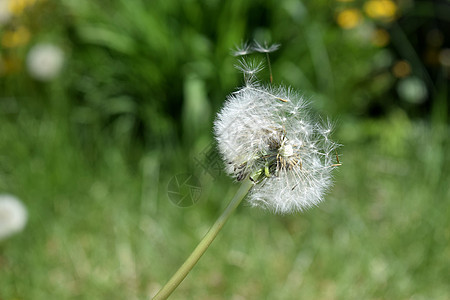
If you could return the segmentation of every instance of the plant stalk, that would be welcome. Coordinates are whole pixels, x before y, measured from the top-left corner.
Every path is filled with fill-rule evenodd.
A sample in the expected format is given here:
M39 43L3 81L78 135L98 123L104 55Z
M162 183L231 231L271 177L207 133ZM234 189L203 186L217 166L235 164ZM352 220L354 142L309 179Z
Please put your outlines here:
M195 249L173 276L154 297L153 300L160 300L167 299L183 280L195 265L215 238L232 213L238 206L253 185L253 184L249 179L245 179L236 194L220 217L216 221L200 242Z

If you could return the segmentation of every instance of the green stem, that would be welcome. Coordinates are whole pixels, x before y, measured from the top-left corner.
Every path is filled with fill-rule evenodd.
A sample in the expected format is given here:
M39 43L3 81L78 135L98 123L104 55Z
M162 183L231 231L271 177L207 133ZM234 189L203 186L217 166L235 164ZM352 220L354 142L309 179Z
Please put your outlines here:
M154 297L153 300L158 300L167 299L171 294L184 279L210 245L228 219L231 214L237 207L248 192L253 184L249 179L245 179L241 186L225 210L206 234L192 253L183 264L166 284Z
M270 79L270 83L274 82L273 81L272 71L271 66L269 55L268 51L267 53L266 51L266 56L268 64L269 72Z

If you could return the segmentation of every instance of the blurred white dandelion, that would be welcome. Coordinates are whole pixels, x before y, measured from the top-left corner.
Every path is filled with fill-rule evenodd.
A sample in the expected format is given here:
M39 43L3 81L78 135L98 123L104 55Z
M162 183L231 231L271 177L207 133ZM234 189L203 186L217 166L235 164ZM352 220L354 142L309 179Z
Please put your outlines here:
M41 43L33 46L28 53L26 62L28 71L30 75L34 78L38 80L45 81L49 81L55 78L60 73L64 63L64 53L62 49L55 45L48 43Z
M5 24L9 21L12 16L11 12L9 8L10 2L9 0L0 0L0 26Z
M303 210L318 204L322 200L325 193L332 183L331 170L340 164L336 153L337 144L330 140L329 136L332 130L331 122L316 121L312 116L308 108L308 104L300 94L287 87L270 85L266 87L254 80L255 76L247 74L260 69L255 67L254 63L250 65L241 63L239 70L244 71L244 78L250 78L243 88L228 96L226 103L218 115L214 125L215 135L218 142L218 148L226 163L226 172L240 181L248 177L256 184L249 193L248 200L252 206L260 206L278 213L289 213ZM264 47L269 49L274 46Z
M0 197L0 240L4 239L10 236L23 230L26 224L27 220L27 211L25 207L21 201L12 195L2 194Z

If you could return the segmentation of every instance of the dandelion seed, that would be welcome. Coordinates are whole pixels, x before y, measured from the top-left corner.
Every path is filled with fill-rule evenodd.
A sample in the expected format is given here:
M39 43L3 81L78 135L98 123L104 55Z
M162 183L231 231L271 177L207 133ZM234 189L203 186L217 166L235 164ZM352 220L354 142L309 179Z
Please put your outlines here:
M258 73L263 70L263 66L262 62L259 62L255 60L245 60L243 59L239 60L239 64L235 65L235 67L243 73L245 83L250 86L253 83L255 83L257 73Z
M262 53L270 53L274 52L278 50L280 46L280 44L276 44L268 45L265 41L263 45L255 41L253 46L252 49L257 52Z
M263 70L263 66L262 62L259 62L255 60L248 60L243 59L239 60L239 64L235 65L235 67L243 73L246 74L255 75L259 72Z
M252 49L251 45L247 42L242 42L241 44L236 46L234 50L232 52L233 56L243 56L249 54L253 52Z
M27 212L25 207L20 200L13 196L9 195L0 195L0 240L4 239L16 233L21 231L25 226L27 219Z
M273 44L269 46L265 41L264 46L255 41L254 43L253 50L257 52L264 53L266 54L266 57L268 65L270 82L271 84L273 81L272 70L270 60L269 53L276 51L280 46L280 44Z

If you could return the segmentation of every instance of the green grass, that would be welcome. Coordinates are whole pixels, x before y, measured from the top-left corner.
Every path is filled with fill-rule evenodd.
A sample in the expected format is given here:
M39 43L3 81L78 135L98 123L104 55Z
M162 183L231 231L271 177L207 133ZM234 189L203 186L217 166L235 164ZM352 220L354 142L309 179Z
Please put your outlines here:
M321 205L302 214L279 216L242 205L226 225L215 242L173 295L173 299L319 299L448 299L450 289L447 284L450 228L449 189L448 128L410 121L403 114L394 114L389 119L374 121L342 121L335 136L346 146L342 148L342 166L336 173L335 186ZM29 211L29 221L25 231L0 243L1 299L144 299L158 290L185 259L230 199L237 187L231 180L223 176L214 181L206 175L199 175L202 180L204 195L199 203L189 208L180 208L172 204L167 197L167 179L174 175L157 162L164 153L151 152L141 158L139 167L133 168L126 163L119 150L111 146L103 150L94 165L84 158L65 121L46 117L41 119L22 111L13 118L1 117L0 122L0 191L16 194L24 201Z

